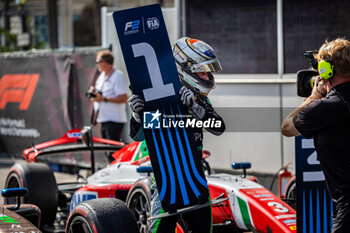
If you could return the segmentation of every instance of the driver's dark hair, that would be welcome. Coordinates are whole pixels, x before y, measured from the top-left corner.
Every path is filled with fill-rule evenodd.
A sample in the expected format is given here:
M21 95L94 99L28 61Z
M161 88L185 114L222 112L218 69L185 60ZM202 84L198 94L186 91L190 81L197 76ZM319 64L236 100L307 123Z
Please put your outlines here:
M102 60L111 65L113 65L114 61L114 57L111 51L107 50L104 50L100 51L96 54L100 56Z

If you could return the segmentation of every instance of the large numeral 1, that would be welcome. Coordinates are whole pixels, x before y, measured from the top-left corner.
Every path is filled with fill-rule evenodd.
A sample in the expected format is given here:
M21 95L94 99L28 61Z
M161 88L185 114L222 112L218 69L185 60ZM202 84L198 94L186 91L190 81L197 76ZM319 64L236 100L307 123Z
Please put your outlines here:
M133 44L132 48L134 56L135 57L145 56L146 63L151 81L152 87L143 90L144 97L146 102L170 96L175 95L175 91L172 83L168 84L164 84L161 74L156 54L152 46L148 43L142 42L143 43Z

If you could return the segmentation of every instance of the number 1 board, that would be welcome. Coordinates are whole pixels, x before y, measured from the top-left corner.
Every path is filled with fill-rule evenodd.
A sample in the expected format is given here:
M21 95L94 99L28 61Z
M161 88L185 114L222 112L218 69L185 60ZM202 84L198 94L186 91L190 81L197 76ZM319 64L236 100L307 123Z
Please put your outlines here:
M113 17L127 69L133 93L141 96L145 101L145 108L142 118L142 125L159 193L164 212L174 212L178 209L208 202L209 194L206 180L201 163L201 155L196 145L191 128L181 127L181 124L172 124L183 120L189 114L185 106L180 103L179 95L180 83L160 6L158 4L114 12Z

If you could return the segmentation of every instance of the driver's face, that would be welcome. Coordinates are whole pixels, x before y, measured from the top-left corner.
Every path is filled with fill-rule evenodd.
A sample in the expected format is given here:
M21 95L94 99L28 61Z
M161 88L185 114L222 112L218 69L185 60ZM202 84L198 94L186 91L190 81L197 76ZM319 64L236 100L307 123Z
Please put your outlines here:
M205 80L209 80L209 78L208 73L204 72L197 72L197 75L201 78Z

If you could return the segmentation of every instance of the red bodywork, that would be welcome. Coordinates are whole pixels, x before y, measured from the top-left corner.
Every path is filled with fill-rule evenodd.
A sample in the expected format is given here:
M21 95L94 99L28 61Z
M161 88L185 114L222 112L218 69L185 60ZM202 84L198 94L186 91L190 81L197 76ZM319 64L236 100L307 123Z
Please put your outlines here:
M134 184L108 184L94 185L88 184L83 187L79 188L79 191L83 192L86 191L93 191L98 193L98 197L101 198L121 198L116 195L117 191L129 191L133 185Z
M35 145L35 147L31 147L27 149L26 148L23 152L24 157L27 162L37 162L37 156L38 156L43 152L42 149L43 149L55 146L73 144L81 141L80 132L82 131L79 129L75 129L68 131L64 136L58 139L53 140L39 144ZM93 137L93 142L96 143L100 143L108 145L113 145L123 147L125 144L121 142L114 141L112 140L95 137Z
M228 221L234 222L233 221L233 214L231 209L230 206L229 200L227 200L223 202L212 206L213 218L213 222L219 224L223 224ZM226 199L228 196L226 192L226 190L221 187L214 185L209 184L210 193L211 199L214 199L224 193Z
M296 232L296 214L295 210L285 203L280 199L268 190L264 188L259 189L245 189L240 191L246 196L249 203L249 207L252 214L252 217L255 224L255 229L259 232L265 232L267 225L271 230L271 232Z

